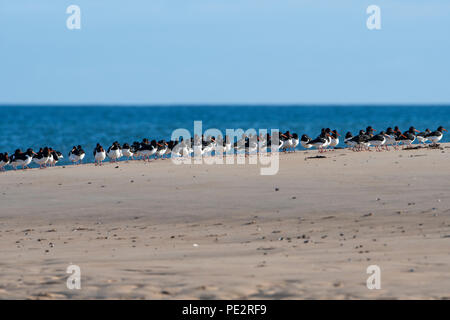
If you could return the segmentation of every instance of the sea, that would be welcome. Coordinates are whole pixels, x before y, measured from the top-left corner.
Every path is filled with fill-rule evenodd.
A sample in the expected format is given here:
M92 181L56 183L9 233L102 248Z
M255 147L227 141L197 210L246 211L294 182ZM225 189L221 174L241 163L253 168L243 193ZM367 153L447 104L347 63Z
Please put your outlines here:
M106 149L116 140L122 144L126 142L140 141L144 138L170 140L172 133L175 129L188 129L193 135L194 121L202 121L202 131L213 128L221 130L225 134L226 129L244 129L266 130L277 129L283 132L287 130L300 136L305 133L313 138L317 137L322 127L336 129L343 137L348 130L354 134L370 125L378 131L398 125L403 132L412 126L422 131L428 128L434 131L439 125L450 130L450 106L409 106L405 105L399 106L294 106L228 106L224 105L198 106L187 106L7 106L0 106L0 152L7 152L11 154L18 148L25 150L32 147L36 152L41 147L49 146L63 153L65 158L58 165L69 165L67 154L73 146L81 145L86 152L85 162L93 162L93 149L98 142ZM442 142L450 142L450 134L445 134ZM340 147L345 147L341 138Z

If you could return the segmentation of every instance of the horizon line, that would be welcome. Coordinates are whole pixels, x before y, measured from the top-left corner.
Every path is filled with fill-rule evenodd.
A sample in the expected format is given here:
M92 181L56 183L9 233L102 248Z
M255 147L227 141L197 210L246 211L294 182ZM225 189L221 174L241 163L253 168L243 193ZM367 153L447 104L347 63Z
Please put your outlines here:
M412 107L450 107L450 102L436 103L369 103L364 103L151 103L149 104L133 103L128 104L124 103L80 103L78 104L72 103L16 103L7 104L0 103L0 108L9 107L143 107L141 108L150 107Z

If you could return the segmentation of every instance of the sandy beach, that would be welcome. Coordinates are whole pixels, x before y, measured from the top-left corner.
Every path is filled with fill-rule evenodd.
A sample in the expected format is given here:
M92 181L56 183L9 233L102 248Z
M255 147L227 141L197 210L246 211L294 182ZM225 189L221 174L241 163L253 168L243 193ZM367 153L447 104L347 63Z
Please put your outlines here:
M441 149L404 150L385 152L354 152L347 150L329 151L320 159L308 159L315 151L280 154L280 170L275 176L261 176L258 165L175 165L169 160L147 163L136 161L96 167L92 164L0 173L0 298L5 299L279 299L416 299L450 299L450 144L441 144ZM81 290L71 290L66 287L66 268L72 263L81 267ZM381 270L381 290L369 290L366 286L368 265L378 265Z

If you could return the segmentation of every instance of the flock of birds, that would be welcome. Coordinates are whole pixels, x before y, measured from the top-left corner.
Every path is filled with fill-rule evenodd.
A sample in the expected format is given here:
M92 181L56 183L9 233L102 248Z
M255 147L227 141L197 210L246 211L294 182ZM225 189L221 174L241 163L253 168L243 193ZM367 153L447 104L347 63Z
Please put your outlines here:
M345 136L344 143L354 151L359 151L370 150L370 147L374 147L378 151L384 150L389 151L389 146L390 146L397 150L400 144L409 148L413 142L417 140L419 143L426 144L427 140L436 145L443 137L443 131L448 131L440 125L433 133L428 127L425 131L421 132L412 126L407 131L402 132L397 125L393 130L391 126L384 131L382 131L375 135L375 130L370 125L364 130L360 130L357 136L353 136L349 131ZM307 148L316 147L320 152L324 152L326 148L330 146L335 147L339 142L339 135L336 130L331 131L329 128L322 130L321 134L314 140L306 135L303 135L301 141L303 147Z
M317 138L313 139L304 133L301 138L295 133L286 132L279 134L277 141L268 134L252 135L244 135L234 144L228 136L216 138L212 136L196 136L188 140L167 141L161 139L160 141L145 139L140 142L120 144L116 141L106 150L98 143L93 152L96 165L102 165L108 156L110 162L115 162L124 157L128 160L137 158L148 162L152 158L166 159L169 155L177 157L188 157L192 155L210 156L222 152L226 154L243 153L247 155L263 150L291 152L300 144L306 149L315 148L321 153L326 152L329 147L336 148L339 143L340 134L335 130L324 128ZM446 129L440 125L435 132L427 129L421 133L413 127L403 133L397 126L393 129L390 127L376 134L374 129L370 126L360 132L354 137L350 131L345 136L344 143L354 151L364 151L374 147L376 151L389 150L389 146L398 149L399 145L409 147L415 141L424 144L428 141L435 145L441 140ZM8 153L0 153L0 170L4 171L7 165L12 166L16 171L18 167L25 169L33 162L43 168L54 165L63 158L62 153L49 147L43 147L36 153L30 148L23 152L18 148L10 157ZM73 147L68 154L69 160L75 164L81 164L86 154L82 147L78 145Z

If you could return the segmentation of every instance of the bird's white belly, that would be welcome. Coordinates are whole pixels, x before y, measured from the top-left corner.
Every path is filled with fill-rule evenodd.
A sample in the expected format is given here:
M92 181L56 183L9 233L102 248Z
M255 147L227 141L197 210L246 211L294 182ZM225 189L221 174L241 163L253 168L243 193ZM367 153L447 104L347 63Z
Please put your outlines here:
M303 148L308 149L312 147L312 145L308 144L306 144L308 143L304 141L300 141L301 144Z
M421 143L425 143L428 139L428 138L422 136L418 136L416 137L419 142Z
M120 157L120 152L117 148L117 150L110 150L109 154L108 152L108 157L112 159L116 159Z
M95 155L95 160L100 161L101 161L105 160L106 156L106 152L104 151L102 152L97 152Z
M349 146L350 147L354 147L358 144L356 142L351 140L347 140L346 142L345 140L345 144Z
M48 162L49 158L50 157L43 157L39 159L38 158L34 158L33 161L38 164L41 165L46 164Z
M430 136L429 139L434 143L435 143L439 142L442 138L443 135L439 135L441 136Z
M30 164L32 160L32 158L28 156L27 157L25 161L24 162L25 167L26 166Z
M332 138L330 143L329 146L334 147L338 145L339 143L339 138L334 139Z
M80 157L74 154L70 154L69 159L70 161L75 162L79 161L80 159Z
M317 143L313 143L313 146L317 148L321 147L325 147L327 145L326 141L325 143L321 142L315 142Z
M129 150L131 149L122 149L123 156L128 157L132 157L133 155L133 153Z
M384 140L374 140L370 141L370 145L375 146L380 146L384 144L385 144L386 139Z
M388 145L392 145L396 143L395 137L393 136L388 136L390 137L386 138L386 140L385 144Z

